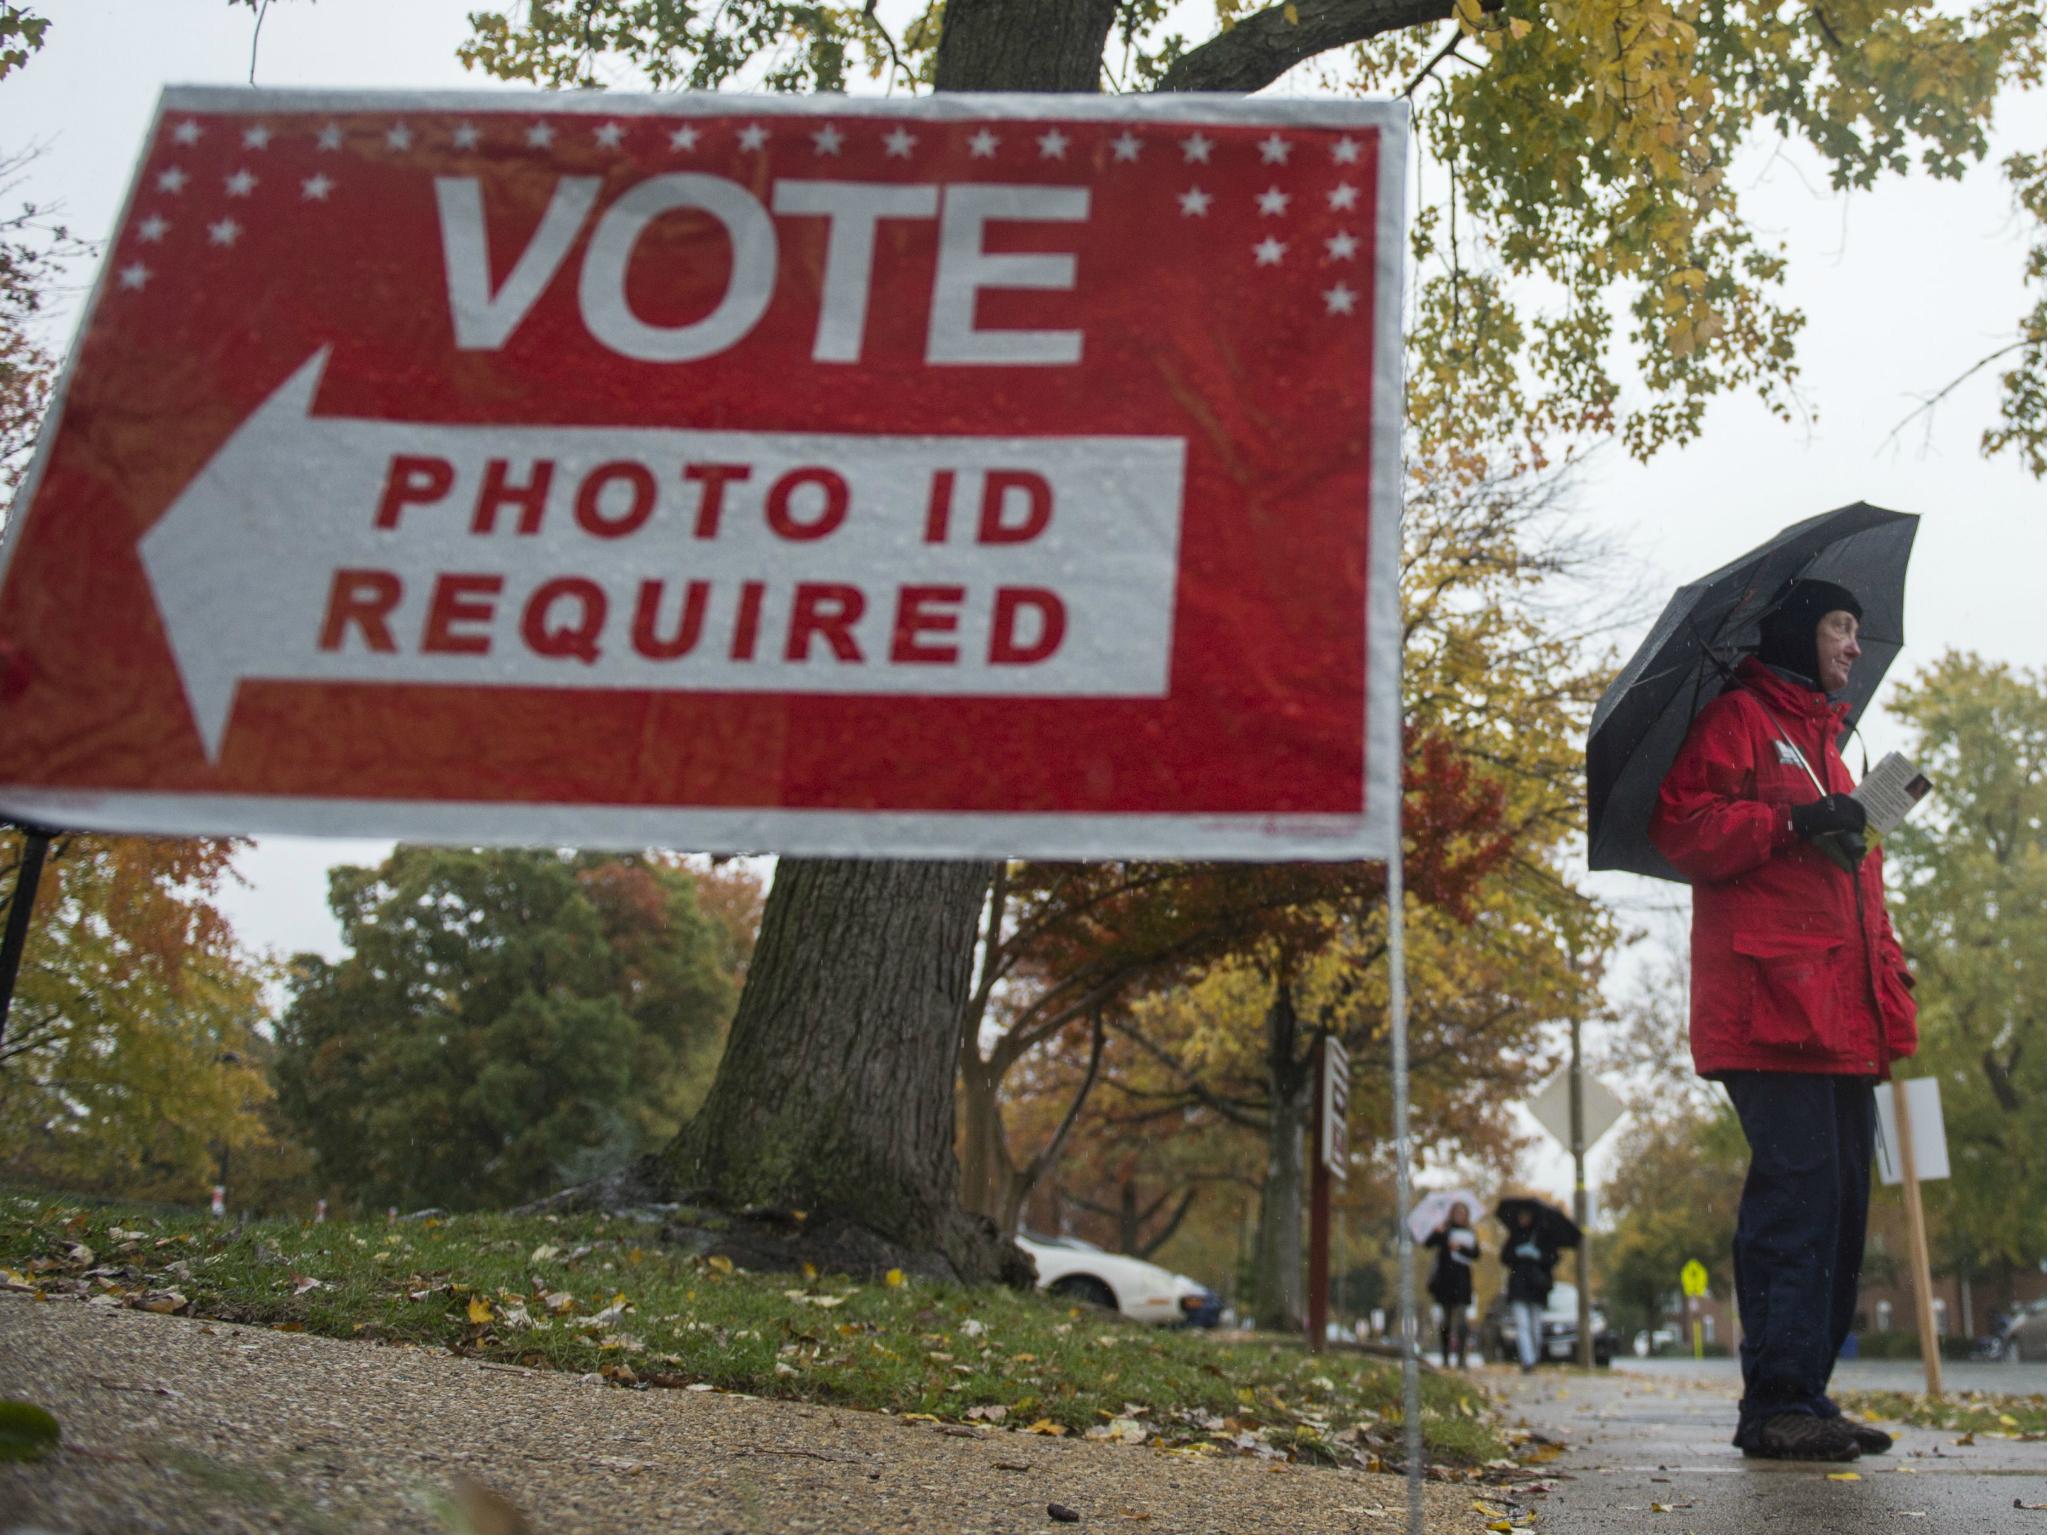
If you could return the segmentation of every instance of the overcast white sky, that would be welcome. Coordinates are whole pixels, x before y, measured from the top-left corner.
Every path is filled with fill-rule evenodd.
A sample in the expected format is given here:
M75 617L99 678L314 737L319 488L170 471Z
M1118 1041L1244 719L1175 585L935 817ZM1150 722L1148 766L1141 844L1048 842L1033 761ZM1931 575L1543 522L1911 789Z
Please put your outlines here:
M1642 586L1659 594L1725 561L1787 523L1856 499L1923 515L1908 600L1908 646L1895 677L1955 645L2030 667L2043 666L2048 552L2043 489L2009 459L1987 464L1976 454L1977 435L1995 414L1995 383L1988 372L1957 389L1934 417L1893 442L1890 431L1916 404L2010 334L2025 300L2019 274L2023 238L1995 164L2010 151L2043 148L2044 103L2039 93L2002 102L1993 157L1956 184L1918 176L1851 197L1832 194L1811 156L1773 141L1754 144L1734 172L1755 223L1783 239L1791 260L1791 297L1810 317L1801 352L1814 421L1787 427L1744 398L1718 402L1701 442L1640 465L1611 449L1580 480L1575 501L1589 523L1622 542L1640 568ZM49 47L0 93L0 146L42 145L21 193L56 203L77 232L99 238L111 229L158 90L167 83L243 83L250 69L251 14L215 0L57 0ZM263 25L257 80L271 86L486 87L453 57L475 0L277 0ZM269 838L241 863L251 886L229 902L239 929L255 946L335 952L337 933L325 907L325 869L334 862L376 860L388 844ZM1615 876L1598 888L1624 907L1669 905L1680 890ZM1864 726L1873 759L1898 741L1881 699Z

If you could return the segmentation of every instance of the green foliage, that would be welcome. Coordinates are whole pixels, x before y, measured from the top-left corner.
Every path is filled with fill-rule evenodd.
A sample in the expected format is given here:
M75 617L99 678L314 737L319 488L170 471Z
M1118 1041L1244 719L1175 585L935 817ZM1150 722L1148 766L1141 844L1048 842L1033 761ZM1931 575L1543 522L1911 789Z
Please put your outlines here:
M24 67L31 56L45 44L50 24L49 18L38 15L32 6L0 0L0 79Z
M2024 272L2026 283L2035 296L2031 308L2020 317L2016 339L1992 354L1992 358L2012 356L2016 359L2000 377L2000 423L1984 432L1981 447L1986 457L2010 450L2037 480L2048 474L2048 154L2016 154L2007 159L2003 170L2014 191L2016 210L2032 231Z
M1687 1107L1634 1117L1615 1158L1615 1170L1601 1196L1612 1227L1593 1244L1603 1298L1615 1327L1623 1332L1659 1325L1665 1320L1665 1303L1680 1291L1680 1270L1695 1259L1707 1268L1711 1294L1732 1297L1731 1253L1737 1206L1748 1158L1747 1147L1731 1106L1718 1093L1706 1109Z
M1987 154L1990 110L2002 87L2038 85L2043 65L2039 0L1983 0L1966 10L1921 0L1841 0L1793 10L1762 0L1458 0L1448 22L1367 35L1300 28L1296 7L1216 0L1213 35L1189 39L1187 9L1149 0L1121 8L1107 40L1104 77L1116 89L1184 88L1228 77L1237 89L1313 59L1323 85L1416 99L1430 198L1412 223L1415 313L1407 369L1409 414L1426 444L1519 441L1538 464L1563 442L1616 432L1637 457L1697 437L1712 399L1747 389L1788 420L1797 407L1799 312L1782 301L1783 249L1751 224L1728 170L1744 138L1764 133L1805 142L1823 159L1835 187L1863 189L1914 170L1950 179ZM497 77L549 85L836 90L855 68L915 90L929 80L942 14L934 4L896 42L872 12L762 0L532 0L521 13L475 12L462 61ZM2040 475L2040 318L2022 320L2022 361L2006 376L2001 425L1985 435L1986 453L2012 448ZM2026 207L2028 175L2011 172ZM1290 29L1256 26L1282 13Z
M233 843L67 835L52 840L0 1060L0 1136L15 1174L76 1188L140 1198L198 1199L228 1156L264 1157L274 1145L267 1119L263 990L270 972L243 952L214 899L232 872ZM0 914L11 905L23 838L12 828L0 833Z
M515 1202L612 1169L671 1134L704 1091L736 996L729 932L699 908L690 871L654 857L402 847L377 870L345 867L332 871L330 898L350 954L336 965L306 954L295 958L276 1071L281 1108L314 1149L320 1174L345 1198L368 1205L470 1207Z
M60 1423L48 1410L29 1402L9 1399L0 1401L0 1461L34 1461L42 1459L59 1449L61 1438Z
M2044 984L2044 907L2048 898L2048 864L2044 864L2044 714L2048 709L2042 676L1952 650L1903 686L1891 706L1915 731L1910 753L1934 781L1934 798L1885 840L1887 866L1899 888L1891 914L1918 981L1920 1051L1908 1071L1939 1078L1954 1176L1922 1190L1941 1267L2033 1266L2048 1249L2043 1200L2048 1198L2042 1020L2048 1017L2048 984Z
M1100 1436L1239 1449L1241 1434L1270 1459L1369 1462L1378 1448L1397 1454L1401 1386L1398 1366L1357 1355L1308 1356L1297 1341L1224 1345L1206 1335L1147 1327L1038 1293L922 1283L858 1284L838 1276L756 1275L659 1245L654 1225L588 1216L524 1218L482 1215L400 1222L258 1223L231 1231L206 1221L20 1200L0 1205L0 1261L14 1282L53 1296L100 1289L82 1275L101 1254L134 1271L118 1298L128 1305L325 1334L454 1348L466 1356L580 1373L598 1371L621 1386L707 1386L766 1397ZM1424 1374L1424 1436L1434 1458L1479 1461L1502 1455L1488 1399L1462 1379Z
M689 0L529 0L519 22L504 12L472 12L471 35L457 54L463 64L497 78L556 88L597 88L613 83L622 63L653 89L714 90L743 82L750 88L792 93L843 91L851 68L877 79L888 68L907 84L914 78L870 8L741 0L708 8Z

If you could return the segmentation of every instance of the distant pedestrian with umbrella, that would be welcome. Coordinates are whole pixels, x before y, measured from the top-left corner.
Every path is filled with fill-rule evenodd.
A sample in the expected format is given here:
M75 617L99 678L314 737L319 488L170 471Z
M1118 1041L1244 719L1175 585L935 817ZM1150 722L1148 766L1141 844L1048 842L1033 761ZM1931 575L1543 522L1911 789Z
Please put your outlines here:
M1744 1385L1734 1442L1749 1456L1836 1462L1890 1448L1889 1436L1843 1418L1825 1390L1851 1326L1866 1230L1874 1130L1871 1086L1917 1046L1913 980L1886 915L1879 852L1864 847L1864 815L1838 744L1902 643L1903 579L1916 519L1859 505L1801 524L1681 593L1597 710L1589 752L1595 864L1686 880L1693 886L1691 1048L1696 1071L1725 1085L1752 1151L1733 1244Z
M1457 1367L1463 1369L1468 1345L1468 1311L1474 1296L1473 1271L1483 1251L1472 1225L1471 1208L1463 1199L1454 1201L1439 1224L1424 1238L1425 1246L1438 1251L1427 1289L1443 1313L1440 1329L1440 1355L1445 1368L1452 1366L1454 1350Z
M1533 1199L1516 1198L1500 1201L1494 1214L1509 1229L1500 1258L1507 1271L1507 1295L1514 1326L1518 1358L1523 1373L1533 1372L1540 1358L1543 1334L1543 1313L1553 1286L1553 1273L1560 1249L1576 1246L1581 1237L1578 1228L1564 1213Z

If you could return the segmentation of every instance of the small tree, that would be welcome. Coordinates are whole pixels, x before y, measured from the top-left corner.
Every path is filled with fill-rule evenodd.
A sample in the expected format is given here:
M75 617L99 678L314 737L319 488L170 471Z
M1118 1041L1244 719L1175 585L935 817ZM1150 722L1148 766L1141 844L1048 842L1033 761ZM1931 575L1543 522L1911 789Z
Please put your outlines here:
M528 1200L564 1182L592 1177L667 1139L702 1096L736 992L724 933L698 909L691 873L661 860L554 853L400 848L378 869L339 868L331 876L332 902L350 953L336 964L305 954L295 959L276 1068L282 1108L314 1149L320 1174L360 1203L466 1207Z

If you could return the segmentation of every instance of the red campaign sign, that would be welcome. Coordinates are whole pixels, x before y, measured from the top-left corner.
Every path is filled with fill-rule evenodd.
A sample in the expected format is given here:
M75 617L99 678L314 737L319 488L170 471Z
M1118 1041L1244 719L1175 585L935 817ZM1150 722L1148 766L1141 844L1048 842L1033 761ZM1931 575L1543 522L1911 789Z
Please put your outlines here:
M1405 109L1352 102L961 96L915 99L338 94L176 89L164 97L54 413L0 556L0 811L42 824L169 833L310 832L419 839L889 854L1291 858L1385 856L1395 821L1400 288Z

